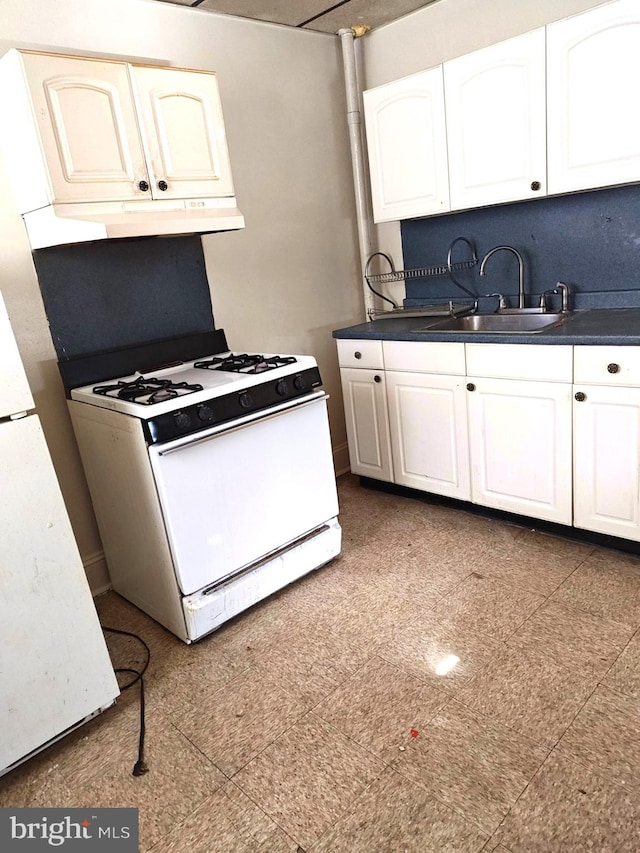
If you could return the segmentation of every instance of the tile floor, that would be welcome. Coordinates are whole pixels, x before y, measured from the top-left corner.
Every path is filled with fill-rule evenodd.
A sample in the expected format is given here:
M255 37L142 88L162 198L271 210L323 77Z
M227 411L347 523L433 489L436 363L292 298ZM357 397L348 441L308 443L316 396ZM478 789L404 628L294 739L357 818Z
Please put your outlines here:
M151 647L152 659L146 678L148 775L132 777L138 734L137 691L126 691L114 708L0 781L0 806L139 806L141 850L156 853L288 853L378 853L468 851L637 853L640 839L640 559L466 513L361 488L354 477L339 478L344 547L341 558L252 609L195 646L189 648L112 592L96 600L103 623L139 633ZM132 640L109 639L116 666L141 662Z

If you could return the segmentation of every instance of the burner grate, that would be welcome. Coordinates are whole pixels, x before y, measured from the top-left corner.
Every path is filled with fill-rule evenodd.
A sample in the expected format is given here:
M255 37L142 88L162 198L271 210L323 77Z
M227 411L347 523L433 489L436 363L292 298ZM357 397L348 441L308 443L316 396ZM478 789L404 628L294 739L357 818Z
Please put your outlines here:
M243 353L220 357L214 357L205 361L195 362L194 367L198 368L252 374L258 374L281 367L296 363L296 358L291 356L264 356L260 354L251 354Z
M159 379L155 377L140 377L129 382L118 381L114 384L95 386L93 392L100 395L112 397L144 405L151 405L203 390L203 386L197 383L189 384L185 382L173 382L168 379Z

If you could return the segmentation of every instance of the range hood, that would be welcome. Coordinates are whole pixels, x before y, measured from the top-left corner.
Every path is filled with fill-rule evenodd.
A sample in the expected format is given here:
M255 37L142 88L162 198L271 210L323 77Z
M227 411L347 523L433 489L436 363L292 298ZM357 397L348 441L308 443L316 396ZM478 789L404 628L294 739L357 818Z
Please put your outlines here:
M31 248L36 249L59 245L107 239L217 232L244 228L244 217L237 208L235 197L216 199L191 199L185 200L114 202L94 202L78 204L52 204L23 214Z

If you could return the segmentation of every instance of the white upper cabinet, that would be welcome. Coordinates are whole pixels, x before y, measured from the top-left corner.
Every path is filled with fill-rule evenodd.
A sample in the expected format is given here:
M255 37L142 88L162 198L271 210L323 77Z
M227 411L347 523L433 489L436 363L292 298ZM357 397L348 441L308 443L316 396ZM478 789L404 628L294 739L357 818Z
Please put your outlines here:
M31 145L22 147L23 162L20 168L21 178L16 187L17 200L22 213L49 203L75 203L133 199L145 196L138 186L139 182L149 180L125 63L92 61L88 59L30 53L16 54L4 61L14 60L14 86L6 86L13 96L19 121L14 125L12 135L19 145L34 136L32 116L37 124L35 129L44 157L44 164L32 155ZM24 85L19 86L17 77L22 71ZM38 175L40 163L44 176ZM4 134L12 130L5 126Z
M2 101L13 121L6 122L1 133L19 212L26 213L51 204L82 204L88 202L115 202L233 196L233 186L216 77L213 73L130 65L125 62L11 51L2 60Z
M620 0L547 26L548 74L548 170L549 192L558 193L630 182L640 180L640 114L634 102L634 86L640 78L640 4L635 0Z
M545 32L543 28L444 63L444 73L451 209L455 210L530 198L546 194L545 67Z
M442 67L440 66L364 92L363 97L371 182L374 221L379 222L409 218L449 211L449 196Z
M618 0L447 62L443 66L389 83L363 93L375 222L395 220L640 181L640 111L633 107L633 82L640 80L640 1Z
M135 89L142 129L142 137L147 149L151 188L154 197L185 198L233 195L233 185L216 74L154 67L130 66Z

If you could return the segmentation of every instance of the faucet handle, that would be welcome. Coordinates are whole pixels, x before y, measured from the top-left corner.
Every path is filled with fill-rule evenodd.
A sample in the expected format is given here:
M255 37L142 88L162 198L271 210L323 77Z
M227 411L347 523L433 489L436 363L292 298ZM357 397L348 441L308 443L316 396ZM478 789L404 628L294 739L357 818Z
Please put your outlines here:
M508 302L505 296L499 293L492 293L486 294L486 298L495 297L498 299L498 310L508 308Z
M558 294L560 291L556 288L552 289L549 289L541 293L540 298L539 306L542 311L545 312L549 310L548 302L547 298L549 295Z

